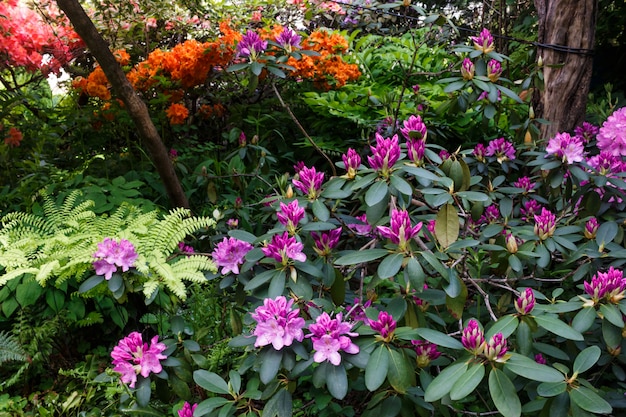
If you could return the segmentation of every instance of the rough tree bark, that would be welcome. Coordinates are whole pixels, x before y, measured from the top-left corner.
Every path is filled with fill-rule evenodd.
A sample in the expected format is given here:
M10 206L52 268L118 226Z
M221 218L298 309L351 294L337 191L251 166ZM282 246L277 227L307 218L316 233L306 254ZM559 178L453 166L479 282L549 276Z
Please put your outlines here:
M189 207L188 202L165 147L156 128L152 122L146 105L137 94L125 75L121 67L110 50L107 44L83 9L78 0L57 0L57 4L66 14L77 33L83 40L100 65L114 91L124 103L136 127L137 131L148 151L164 185L172 206L179 207Z
M545 87L535 104L535 115L551 122L551 125L541 125L541 138L550 139L558 132L570 131L583 122L586 114L586 106L592 72L593 55L579 50L592 50L594 46L596 21L598 6L597 0L534 0L538 16L538 43L556 45L573 49L565 52L547 47L539 47L538 56L542 57L544 65L544 77Z

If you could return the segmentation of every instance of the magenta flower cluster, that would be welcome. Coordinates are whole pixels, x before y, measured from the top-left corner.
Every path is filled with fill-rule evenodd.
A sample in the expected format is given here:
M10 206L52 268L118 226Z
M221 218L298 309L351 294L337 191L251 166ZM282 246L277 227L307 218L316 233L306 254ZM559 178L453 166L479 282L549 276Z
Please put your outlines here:
M354 179L361 164L361 158L359 154L353 149L349 148L346 154L342 155L342 159L347 173L346 175L348 179Z
M475 72L475 66L473 62L468 58L464 58L462 62L460 72L461 70L461 75L463 79L468 81L473 79Z
M250 58L250 60L255 60L259 53L263 52L267 48L268 42L263 40L259 35L259 34L254 31L249 30L246 34L243 35L237 46L237 50L238 56Z
M582 139L577 136L571 136L567 133L557 133L554 137L550 139L546 148L547 156L552 155L563 162L563 163L570 164L577 162L581 162L584 158L584 145Z
M111 356L113 359L114 371L120 373L122 382L129 385L129 387L134 388L137 380L137 375L147 378L152 373L160 373L162 370L161 360L168 358L162 352L168 348L165 344L158 342L158 336L154 336L151 340L149 345L143 341L141 333L137 332L132 332L126 337L119 341L118 345L114 347Z
M626 156L626 107L622 107L614 112L603 124L597 135L597 145L600 150L606 151L615 156Z
M390 226L377 226L377 229L380 235L391 240L391 242L397 245L400 251L406 251L408 242L421 230L422 222L417 223L414 227L411 224L411 220L407 211L403 210L393 209L391 215Z
M475 49L480 51L485 54L491 52L495 49L493 37L488 29L484 28L481 31L478 36L470 37L473 42Z
M303 252L304 245L300 242L297 241L295 237L290 237L287 231L283 233L274 235L271 240L266 246L262 248L263 253L268 257L273 259L285 266L292 260L303 262L306 261L306 256Z
M542 208L541 214L535 214L534 217L535 221L534 232L542 241L550 237L554 234L556 227L556 216L549 210L545 208Z
M300 49L301 47L300 43L302 39L300 35L299 35L293 30L289 28L285 27L281 33L277 35L275 39L278 44L288 52L290 52L296 49Z
M527 315L531 313L534 308L535 304L535 297L533 292L531 288L526 288L514 302L517 312L522 315Z
M479 355L483 353L485 343L485 339L484 334L478 323L475 319L471 319L463 330L462 333L461 341L464 348L475 355Z
M262 306L257 307L251 316L257 323L253 333L257 337L254 346L259 347L268 345L272 345L274 349L280 350L285 346L290 346L294 340L301 342L304 337L303 329L305 325L304 319L299 316L299 309L292 309L293 299L287 301L284 296L280 296L275 299L266 298Z
M185 402L183 406L178 412L178 416L181 417L193 417L193 414L198 405L199 404L194 404L192 405L187 402Z
M311 338L315 352L314 357L314 361L318 363L328 361L337 367L341 362L341 351L351 354L355 354L359 353L359 347L353 343L351 337L355 337L359 335L351 331L353 324L343 321L341 312L333 319L325 312L316 318L316 322L309 326L309 330L311 334L306 336Z
M279 222L286 227L289 233L293 235L296 231L298 225L300 221L304 219L305 215L305 209L299 206L298 200L294 200L288 204L280 203L280 209L276 214Z
M492 82L496 82L502 73L502 67L500 62L494 59L492 59L488 62L487 67L487 76Z
M425 341L417 340L412 340L411 342L414 348L416 355L417 367L424 368L430 364L430 362L436 359L441 356L441 352L438 351L438 345Z
M499 163L501 163L505 161L514 160L516 151L512 143L508 141L503 138L499 138L490 141L487 147L485 152L485 156L494 156Z
M239 274L239 266L244 263L245 256L253 247L250 243L239 240L232 237L225 238L217 244L212 253L212 258L216 265L222 268L220 272L224 275L230 272L235 274Z
M102 242L97 245L97 250L92 256L98 259L92 263L97 275L104 275L106 280L110 280L113 273L117 272L117 268L121 267L123 272L127 271L133 266L138 256L132 243L125 239L121 239L118 243L116 240L107 237Z
M298 178L292 180L293 185L311 200L316 199L320 192L324 177L324 172L317 172L315 167L308 168L304 165L301 169L297 170Z
M584 282L584 288L586 292L591 298L593 305L597 304L603 299L616 304L624 298L624 292L626 289L626 279L622 271L610 266L608 272L597 272L592 278L590 282Z
M324 257L329 256L334 248L338 245L342 230L341 228L337 228L327 232L320 232L319 234L316 232L310 232L314 242L314 251L320 256Z
M379 312L377 320L369 320L369 326L374 330L380 333L380 337L381 337L383 341L388 342L392 340L396 327L396 322L390 314L384 311Z
M593 217L591 217L585 224L585 226L583 231L585 238L590 239L594 239L596 236L599 225L597 218Z
M372 155L368 157L368 161L371 168L379 172L380 175L386 178L390 175L392 167L398 160L400 156L400 148L397 134L390 138L384 138L378 133L376 133L376 146L371 146Z

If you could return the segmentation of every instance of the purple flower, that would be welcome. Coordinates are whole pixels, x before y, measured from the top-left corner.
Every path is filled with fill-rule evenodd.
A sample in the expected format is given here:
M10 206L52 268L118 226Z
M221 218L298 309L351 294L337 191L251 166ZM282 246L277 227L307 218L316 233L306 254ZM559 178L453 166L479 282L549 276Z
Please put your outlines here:
M425 151L425 141L421 139L414 140L412 139L407 139L407 151L409 159L416 165L419 166L423 163L423 159Z
M235 218L231 218L227 220L227 226L232 229L236 229L237 228L239 224L239 220Z
M541 364L546 364L546 360L541 353L539 353L534 356L534 358L536 363Z
M304 337L303 329L305 325L305 320L299 316L299 309L291 309L294 302L293 298L288 300L283 296L279 296L274 299L268 298L264 299L263 305L256 308L254 312L250 316L258 323L253 332L257 338L254 345L256 347L266 346L271 344L275 350L280 350L285 346L290 346L294 340L301 342Z
M483 215L479 218L478 223L483 224L490 224L495 223L499 220L500 216L500 212L497 204L491 204L485 208Z
M384 311L379 312L377 320L370 320L369 325L372 329L380 333L380 338L385 342L390 342L393 338L394 332L396 328L396 322L391 315Z
M296 49L300 49L301 47L300 43L302 38L296 32L289 28L285 27L281 33L277 35L275 39L277 43L289 53Z
M183 254L190 255L195 253L195 251L193 247L185 244L184 242L179 242L178 246L178 250Z
M484 354L487 359L491 361L500 361L507 352L507 340L504 338L502 333L497 333L493 336L492 336L486 344L484 350Z
M295 237L289 237L288 231L281 234L277 234L273 236L271 242L262 248L263 253L268 257L272 258L279 262L284 266L288 264L290 260L293 260L302 262L306 261L306 256L302 251L304 246L301 242L297 242Z
M132 268L138 256L132 243L125 239L121 239L119 242L107 237L97 245L97 249L93 256L98 259L92 263L94 267L97 275L104 275L106 280L110 280L113 273L117 272L117 267L121 267L123 272L127 272L131 266Z
M488 62L487 67L487 76L492 82L496 82L500 76L502 72L502 68L500 62L494 59L492 59Z
M486 149L484 145L480 143L478 143L475 147L472 153L478 162L480 162L485 163Z
M232 237L225 238L217 244L211 255L214 261L218 267L222 267L221 274L225 275L231 271L235 274L239 274L239 265L243 264L245 255L254 247L250 243L239 240Z
M342 159L344 163L345 168L347 171L346 175L348 179L354 179L361 164L361 158L359 154L353 149L349 148L346 154L342 154Z
M368 224L366 213L364 213L361 215L354 218L362 223L353 223L346 225L358 235L362 236L366 236L370 234L372 227Z
M254 61L259 53L263 52L267 47L268 42L261 39L258 33L249 30L245 35L243 35L237 46L237 50L238 56L243 57L249 57L251 61Z
M475 67L473 62L468 58L465 58L462 62L460 71L462 76L464 80L472 80L474 76L475 71Z
M194 404L192 405L187 402L185 402L183 406L178 412L178 416L181 417L193 417L193 414L198 405L199 404Z
M167 349L166 345L158 342L158 336L154 336L151 340L150 345L143 342L141 333L137 332L132 332L126 337L119 341L110 354L113 359L114 371L120 373L122 382L134 389L138 374L146 378L152 373L159 373L163 370L160 361L168 357L161 353Z
M436 359L442 354L438 350L436 344L425 341L417 340L412 340L411 342L414 347L416 354L417 366L420 368L424 368L429 365L431 361Z
M612 265L606 273L598 272L592 277L591 282L584 282L584 288L588 295L590 295L594 306L598 304L600 300L605 299L611 303L618 304L624 297L624 291L626 288L626 278L624 278L623 271L615 269Z
M426 140L427 133L427 129L420 116L411 115L408 120L403 121L403 126L400 130L405 139L409 140L420 139L424 141Z
M485 154L487 156L495 156L498 162L501 163L508 160L515 160L515 149L511 142L507 141L503 138L499 138L490 141L487 147Z
M322 233L311 232L311 235L314 241L314 245L313 249L319 256L324 257L329 256L333 250L337 245L342 232L342 228L337 228L328 232L320 232Z
M520 210L522 217L521 217L523 221L529 221L529 219L533 219L536 213L539 213L543 207L535 200L528 200Z
M534 189L535 185L535 183L531 182L530 178L525 176L523 176L518 179L518 180L514 182L514 186L523 190L522 192L523 194L527 194Z
M297 226L302 219L304 218L305 214L305 209L299 206L298 200L294 200L288 204L280 203L280 210L276 214L279 222L286 227L288 231L291 235L295 234Z
M377 229L382 236L391 240L394 244L398 245L398 249L404 252L407 248L407 244L420 230L422 226L422 222L417 223L415 226L411 226L411 220L407 211L403 210L393 209L391 214L390 225L389 227L385 226L378 226Z
M622 107L614 112L603 124L597 135L597 145L600 150L603 150L608 152L615 156L626 156L626 107Z
M534 232L539 238L541 241L545 240L553 235L556 228L556 216L550 211L543 207L540 215L535 214L534 217L535 221Z
M609 177L615 174L621 173L625 171L626 165L622 160L620 156L616 156L607 151L601 151L599 154L592 157L587 160L587 163L593 168L600 174Z
M593 217L591 217L585 224L584 230L584 234L585 238L589 239L593 239L597 236L596 235L599 225L597 218Z
M371 168L379 172L381 176L388 178L391 172L392 167L396 163L400 156L400 148L397 135L395 135L391 138L384 139L380 134L376 133L376 146L370 146L373 156L368 156L368 161Z
M357 333L351 332L352 324L347 322L342 321L342 314L340 313L333 319L325 312L317 317L315 323L309 325L309 330L311 334L306 336L311 338L315 352L314 357L314 361L318 363L328 361L337 367L341 362L340 350L350 354L355 354L359 352L359 347L353 343L351 337L357 337Z
M444 162L447 158L448 160L451 156L449 152L447 150L443 149L441 150L440 151L438 155Z
M534 307L535 303L535 298L532 289L526 288L514 302L516 310L522 315L526 315L530 314Z
M416 84L412 86L412 91L413 89L414 94L419 94L420 90L420 85L418 84Z
M483 55L493 51L495 49L493 37L488 29L483 28L479 35L471 38L474 44L475 49L482 51Z
M479 355L483 352L485 345L485 341L484 334L480 327L478 322L475 319L471 319L467 324L467 326L463 329L462 334L462 338L461 340L464 348L475 355Z
M575 162L580 162L583 160L584 148L581 138L576 136L572 137L567 133L557 133L554 137L550 139L546 148L546 152L551 155L553 155L564 163L571 164Z
M588 142L594 138L599 132L599 128L596 126L587 122L583 122L582 126L577 126L574 131L576 136L581 138L584 142Z
M305 166L298 172L299 179L293 179L292 181L293 185L311 200L315 200L319 194L324 178L324 173L320 172L318 173L315 167L309 168Z
M353 305L349 308L347 313L346 318L353 317L355 321L360 321L366 324L369 320L366 315L365 310L371 306L372 302L371 300L367 300L362 305L360 298L354 298Z

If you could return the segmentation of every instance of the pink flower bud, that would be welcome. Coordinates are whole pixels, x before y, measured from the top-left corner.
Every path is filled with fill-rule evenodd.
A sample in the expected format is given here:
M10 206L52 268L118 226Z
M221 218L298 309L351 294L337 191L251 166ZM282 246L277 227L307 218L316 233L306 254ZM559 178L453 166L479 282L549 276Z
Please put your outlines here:
M502 72L502 68L500 62L494 59L493 59L488 62L487 67L487 75L489 79L493 82L496 82L500 76Z
M474 76L475 71L475 67L473 62L468 58L465 58L462 63L461 68L461 74L464 80L472 80Z
M475 355L480 355L483 351L485 347L485 340L483 331L480 328L479 323L475 319L471 319L467 324L467 326L463 329L462 334L462 343L466 350L467 350Z
M596 235L599 225L597 218L593 217L592 217L585 223L584 234L585 238L589 239L593 239L597 236Z
M483 28L479 35L475 37L471 37L472 42L473 41L475 49L479 50L486 54L493 51L495 49L493 37L488 29Z
M535 298L532 289L526 288L514 302L516 310L522 315L526 315L530 314L534 307L535 303Z
M497 361L501 359L505 355L507 351L507 342L502 333L497 333L487 342L484 350L484 354L487 359L493 361Z

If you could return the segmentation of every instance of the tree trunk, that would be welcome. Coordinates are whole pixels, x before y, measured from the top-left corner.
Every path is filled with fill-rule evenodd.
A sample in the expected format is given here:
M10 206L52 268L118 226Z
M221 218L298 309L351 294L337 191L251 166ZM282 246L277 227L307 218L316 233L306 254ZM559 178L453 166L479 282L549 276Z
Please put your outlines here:
M164 185L172 206L177 207L189 207L188 202L165 147L156 128L152 122L146 105L136 93L105 41L100 34L77 0L57 0L57 4L66 14L77 33L83 40L98 62L115 92L124 103L137 129L138 133L146 147Z
M544 90L539 93L539 99L535 101L535 113L538 117L548 120L551 124L541 126L541 138L550 139L558 132L570 131L583 122L586 114L586 106L592 72L593 58L591 52L594 46L596 20L598 9L597 0L534 0L538 16L538 44L559 46L560 51L553 48L539 46L538 55L543 60L544 82ZM562 50L571 47L569 51Z

